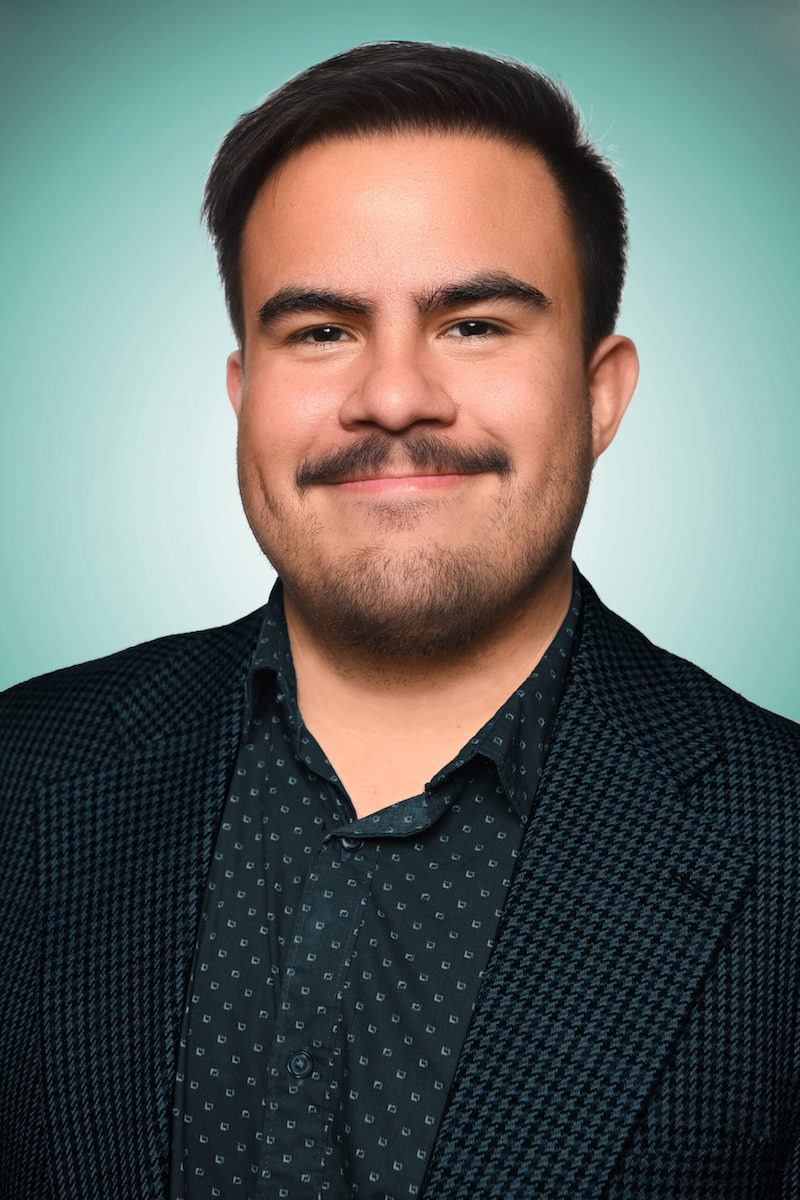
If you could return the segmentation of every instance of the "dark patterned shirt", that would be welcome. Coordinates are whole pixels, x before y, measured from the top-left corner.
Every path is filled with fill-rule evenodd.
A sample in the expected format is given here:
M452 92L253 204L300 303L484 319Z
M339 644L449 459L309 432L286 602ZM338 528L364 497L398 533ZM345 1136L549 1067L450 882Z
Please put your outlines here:
M360 819L321 748L305 728L296 702L296 686L279 584L270 599L249 680L248 717L212 860L187 1000L175 1091L171 1177L171 1200L260 1200L355 1196L362 1200L397 1200L418 1195L499 920L578 628L580 597L577 571L570 609L554 640L529 678L421 793Z

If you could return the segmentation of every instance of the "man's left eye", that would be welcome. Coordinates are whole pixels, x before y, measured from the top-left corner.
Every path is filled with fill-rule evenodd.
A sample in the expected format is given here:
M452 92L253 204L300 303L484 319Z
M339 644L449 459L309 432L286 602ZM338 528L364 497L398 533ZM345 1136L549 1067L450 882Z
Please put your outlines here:
M319 344L326 344L343 340L345 336L344 331L336 325L327 324L308 329L302 332L299 336L303 340L310 341Z
M469 319L457 322L447 330L447 335L462 338L481 338L493 334L501 333L502 331L498 326L486 320L474 319Z

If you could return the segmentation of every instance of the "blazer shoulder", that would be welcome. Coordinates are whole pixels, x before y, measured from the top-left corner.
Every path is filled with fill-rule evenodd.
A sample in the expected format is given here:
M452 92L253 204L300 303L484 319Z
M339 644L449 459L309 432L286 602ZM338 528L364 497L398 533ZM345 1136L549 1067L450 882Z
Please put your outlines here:
M159 736L219 702L221 694L242 686L265 610L260 609L229 624L200 631L164 636L97 659L35 677L0 693L0 761L7 779L17 765L38 778L52 777L62 770L88 769L106 747L128 737L138 743Z
M693 663L652 643L645 635L620 616L608 609L584 580L584 633L579 644L578 672L588 681L597 700L645 743L655 744L662 753L692 758L699 743L714 744L723 754L744 766L749 759L765 767L770 756L778 756L784 768L800 773L800 724L756 705Z
M695 699L708 726L714 730L722 748L722 758L730 791L752 796L757 806L765 801L774 812L778 806L785 812L794 812L794 838L800 838L800 725L752 702L692 664L680 660L683 676L690 682Z

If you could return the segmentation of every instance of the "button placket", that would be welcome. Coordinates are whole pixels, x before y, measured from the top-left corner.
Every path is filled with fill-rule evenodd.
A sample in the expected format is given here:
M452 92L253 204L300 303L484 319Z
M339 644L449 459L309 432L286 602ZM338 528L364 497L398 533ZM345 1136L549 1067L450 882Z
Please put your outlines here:
M327 1139L331 1122L331 1092L337 1034L341 1032L342 987L362 920L374 867L348 853L341 855L337 838L326 839L316 852L303 889L281 989L272 1060L270 1064L267 1115L258 1199L266 1200L276 1194L275 1189L285 1185L298 1200L306 1200L297 1193L297 1178L309 1179L308 1198L316 1197L324 1165ZM285 1162L280 1148L289 1138L289 1126L295 1129L289 1163ZM330 963L332 950L335 955L335 973L332 978L321 964Z

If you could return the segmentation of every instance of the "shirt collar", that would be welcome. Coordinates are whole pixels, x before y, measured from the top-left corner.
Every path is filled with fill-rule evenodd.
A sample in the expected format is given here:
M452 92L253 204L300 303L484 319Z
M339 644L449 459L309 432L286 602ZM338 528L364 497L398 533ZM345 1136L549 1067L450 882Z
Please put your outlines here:
M522 820L527 818L544 764L550 732L566 681L572 656L579 637L582 603L581 576L573 566L573 587L568 611L554 638L529 676L467 744L456 758L433 778L432 787L479 755L493 762L507 797Z
M281 581L277 580L269 597L254 653L248 678L248 718L251 711L259 681L266 672L274 673L277 698L282 703L291 727L296 732L303 724L297 701L297 685L283 603L283 589Z
M461 752L434 776L426 788L426 794L432 794L457 772L479 755L493 763L507 797L522 821L527 818L544 763L550 731L566 681L572 656L579 637L582 603L581 578L577 568L573 567L573 587L568 611L554 638L530 675L475 735L466 743ZM295 753L301 754L300 742L307 737L297 701L297 684L284 612L282 583L278 580L274 586L267 604L248 679L248 715L259 686L265 686L268 672L274 676L277 701L282 705L295 739Z

